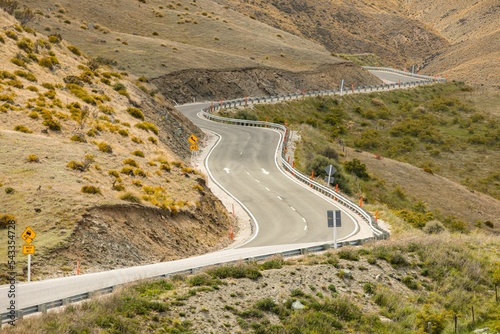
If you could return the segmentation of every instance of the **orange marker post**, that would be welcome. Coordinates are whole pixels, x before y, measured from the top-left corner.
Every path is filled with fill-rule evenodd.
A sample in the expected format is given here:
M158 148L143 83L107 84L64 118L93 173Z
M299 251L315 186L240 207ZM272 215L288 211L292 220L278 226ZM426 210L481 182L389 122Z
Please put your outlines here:
M338 194L339 191L339 187L338 184L337 185L336 183L335 190Z
M363 203L363 197L360 197L359 201L359 205L362 209Z
M377 209L375 212L375 219L377 223L378 221L378 219L379 213Z
M80 260L77 260L76 273L76 275L80 275Z

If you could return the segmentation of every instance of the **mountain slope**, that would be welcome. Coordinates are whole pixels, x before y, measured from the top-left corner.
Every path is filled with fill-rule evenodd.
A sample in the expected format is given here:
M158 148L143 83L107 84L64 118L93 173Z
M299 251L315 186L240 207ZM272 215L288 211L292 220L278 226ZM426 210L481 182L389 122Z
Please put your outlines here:
M0 19L6 25L0 31L0 101L0 219L6 214L15 215L19 235L28 224L38 233L33 266L33 279L64 274L80 259L85 271L151 262L210 251L228 243L227 232L230 221L227 212L206 186L204 176L186 165L189 154L187 139L191 133L201 134L197 128L170 105L144 80L90 61L75 47L54 35L48 37L29 29L24 29L10 16L0 10ZM7 245L7 233L0 233L0 244ZM0 256L6 259L6 247L2 247ZM2 262L2 277L7 262Z
M450 77L467 82L471 84L498 88L500 84L500 45L500 28L498 24L500 20L500 4L496 0L477 1L473 2L464 0L459 0L451 2L445 0L433 1L407 0L402 3L408 15L429 25L450 41L451 46L435 58L430 60L425 70L431 73L444 73Z

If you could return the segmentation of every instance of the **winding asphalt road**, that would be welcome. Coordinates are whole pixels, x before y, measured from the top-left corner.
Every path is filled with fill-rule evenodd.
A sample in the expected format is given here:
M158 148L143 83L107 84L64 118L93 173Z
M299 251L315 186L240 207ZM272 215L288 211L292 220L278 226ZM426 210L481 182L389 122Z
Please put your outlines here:
M247 243L242 247L248 247L311 242L333 242L333 236L332 229L327 228L326 211L340 209L331 199L321 196L305 185L296 181L279 169L276 157L281 134L274 130L256 127L245 127L213 122L198 117L196 113L208 105L197 104L178 107L178 109L202 129L207 129L218 134L221 138L218 144L213 150L207 162L207 166L212 175L223 188L243 203L252 214L256 221L258 228L251 241ZM349 212L343 210L342 215L343 226L337 230L338 239L354 234L358 229L357 222Z

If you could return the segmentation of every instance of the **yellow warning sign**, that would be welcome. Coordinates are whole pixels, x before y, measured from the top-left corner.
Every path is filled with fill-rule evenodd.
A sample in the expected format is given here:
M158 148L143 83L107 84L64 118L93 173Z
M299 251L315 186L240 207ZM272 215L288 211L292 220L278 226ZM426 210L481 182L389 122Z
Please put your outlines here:
M193 134L191 134L191 135L188 139L189 142L194 145L196 144L198 140L197 136L196 136Z
M36 236L37 235L33 229L30 229L32 228L28 226L23 232L21 235L21 238L28 244L30 244Z
M35 246L33 245L23 245L22 252L24 254L34 254L35 252Z
M190 145L190 149L191 151L195 151L199 150L199 146L196 144L192 144L194 145Z

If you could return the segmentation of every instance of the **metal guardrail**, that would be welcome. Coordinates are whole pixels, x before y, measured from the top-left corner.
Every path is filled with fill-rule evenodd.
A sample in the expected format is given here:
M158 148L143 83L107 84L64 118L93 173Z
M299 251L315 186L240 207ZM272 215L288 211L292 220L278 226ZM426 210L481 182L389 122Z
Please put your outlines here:
M445 81L444 79L431 77L412 75L422 79L421 81L398 84L388 84L372 86L363 86L343 92L339 90L324 90L274 96L247 98L224 101L204 109L202 113L204 117L215 121L245 126L270 127L284 132L280 159L283 168L302 182L307 184L324 195L329 196L358 214L369 224L375 236L366 238L336 243L338 248L351 245L359 245L379 239L385 239L389 237L389 233L378 226L374 218L371 214L340 194L310 179L293 168L284 157L284 151L288 138L288 129L282 125L268 122L233 119L213 115L208 111L257 103L266 103L290 100L308 96L335 95L394 89L424 85ZM93 296L111 293L123 284L117 285L91 291L38 305L34 305L16 310L16 320L21 319L26 315L41 313L45 314L48 310L92 298ZM277 255L288 257L324 251L334 247L334 243L326 243L321 245L295 249L282 252L274 252L254 257L245 258L238 261L262 261ZM186 270L158 275L152 278L162 279L181 274L193 274L204 267L197 267ZM369 68L375 70L382 70L407 75L412 74L396 70L381 68ZM1 324L9 322L8 313L0 313ZM227 261L219 264L228 264L235 261Z

